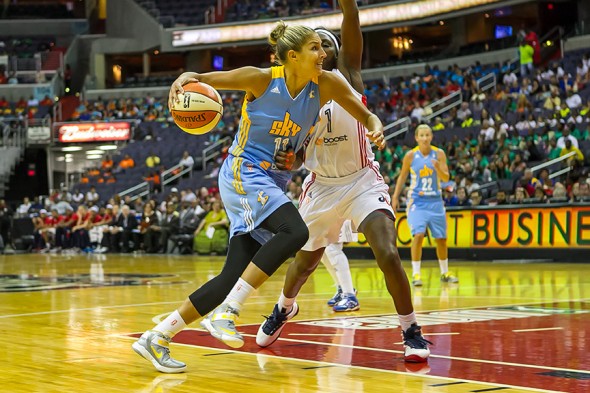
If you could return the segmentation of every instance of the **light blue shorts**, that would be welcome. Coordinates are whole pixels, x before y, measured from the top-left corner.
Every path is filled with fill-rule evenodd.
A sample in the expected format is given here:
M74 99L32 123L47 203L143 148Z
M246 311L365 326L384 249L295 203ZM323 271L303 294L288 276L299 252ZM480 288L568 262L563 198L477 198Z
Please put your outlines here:
M427 229L428 228L435 239L443 239L447 238L447 225L446 214L443 201L438 199L432 201L424 200L414 199L407 209L407 221L411 231L412 236L419 234L425 234Z
M267 218L276 210L285 203L291 203L290 199L285 195L284 188L286 183L281 179L277 180L273 178L271 173L264 170L259 166L241 158L237 158L230 155L224 162L220 170L218 179L220 194L230 222L230 236L253 232ZM262 243L270 237L268 231L257 229L256 233L252 234L255 239ZM267 232L264 236L257 236L262 233Z

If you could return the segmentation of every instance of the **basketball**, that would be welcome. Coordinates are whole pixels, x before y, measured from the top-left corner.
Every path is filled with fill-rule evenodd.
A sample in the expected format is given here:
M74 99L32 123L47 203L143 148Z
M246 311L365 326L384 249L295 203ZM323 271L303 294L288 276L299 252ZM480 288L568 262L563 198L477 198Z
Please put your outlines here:
M175 104L171 111L173 119L180 129L188 133L197 135L204 134L210 131L217 125L223 114L223 106L221 97L217 91L212 87L202 82L196 82L183 85L184 93L178 96L180 101Z

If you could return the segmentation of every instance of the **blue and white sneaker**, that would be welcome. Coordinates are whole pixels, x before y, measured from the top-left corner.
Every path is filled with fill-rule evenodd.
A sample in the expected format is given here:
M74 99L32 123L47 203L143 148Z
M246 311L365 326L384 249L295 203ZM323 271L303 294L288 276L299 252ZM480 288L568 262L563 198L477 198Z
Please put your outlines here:
M332 307L339 302L342 298L342 290L341 286L338 286L338 288L336 294L327 302L328 306Z
M345 312L356 311L360 309L360 305L358 300L356 296L352 294L343 294L341 300L333 306L333 311L338 312Z
M276 341L279 337L281 332L288 320L296 316L299 312L299 308L296 301L289 312L283 313L278 309L278 304L276 304L271 315L267 317L265 322L260 327L257 333L256 342L260 347L267 347Z

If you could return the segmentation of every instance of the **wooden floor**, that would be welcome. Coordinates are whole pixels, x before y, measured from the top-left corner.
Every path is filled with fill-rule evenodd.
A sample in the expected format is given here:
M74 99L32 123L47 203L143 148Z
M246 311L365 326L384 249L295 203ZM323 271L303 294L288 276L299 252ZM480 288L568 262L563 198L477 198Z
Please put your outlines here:
M257 347L253 339L264 314L268 316L281 290L285 266L253 296L243 311L240 326L248 341L238 352L222 346L195 325L176 336L171 348L174 357L188 363L188 372L180 375L162 375L130 349L135 335L151 327L183 301L186 296L220 270L222 258L109 255L69 256L40 254L0 256L0 328L1 390L8 392L338 392L511 392L544 391L589 392L590 386L590 264L481 262L451 262L451 271L460 277L460 284L440 284L436 263L423 263L424 287L413 290L414 303L427 338L435 343L428 365L404 364L396 313L374 261L351 261L354 282L359 291L360 312L335 315L325 303L334 292L330 278L323 266L312 276L298 300L301 307L300 315L284 329L281 339L264 351Z

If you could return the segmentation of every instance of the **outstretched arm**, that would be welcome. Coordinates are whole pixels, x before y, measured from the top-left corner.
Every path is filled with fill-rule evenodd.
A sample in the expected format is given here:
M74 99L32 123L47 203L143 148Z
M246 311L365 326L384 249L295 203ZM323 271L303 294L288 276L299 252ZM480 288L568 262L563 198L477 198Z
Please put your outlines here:
M361 70L363 46L363 38L360 24L358 7L355 0L338 0L343 13L343 19L341 27L341 36L342 46L338 58L338 68L345 76L358 93L363 93L363 84L360 72Z
M385 142L383 132L383 126L379 118L365 107L350 90L345 81L336 75L328 71L324 71L320 77L320 106L323 106L327 101L334 100L346 111L367 128L367 135L370 140L377 145L379 149L385 148Z
M256 97L262 95L266 89L271 78L271 70L254 67L244 67L229 71L220 71L200 74L192 72L186 72L180 75L173 83L169 95L169 107L172 108L174 102L179 102L178 95L184 93L183 86L191 82L202 82L212 86L213 88L221 90L240 90L250 92Z

